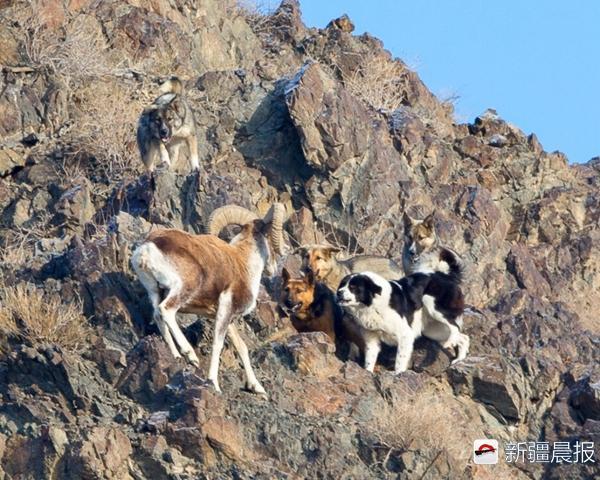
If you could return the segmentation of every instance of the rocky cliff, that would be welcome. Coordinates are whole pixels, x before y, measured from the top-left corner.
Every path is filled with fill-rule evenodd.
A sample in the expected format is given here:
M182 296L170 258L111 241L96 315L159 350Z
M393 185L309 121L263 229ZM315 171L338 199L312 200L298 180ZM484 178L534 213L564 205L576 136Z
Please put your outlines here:
M489 110L468 125L454 122L451 104L440 102L401 61L392 59L379 40L367 34L355 37L351 20L344 16L320 30L303 26L297 1L286 0L269 16L231 2L211 0L53 0L38 2L0 1L0 351L0 478L30 479L363 478L549 478L588 479L599 473L595 464L502 463L492 468L472 464L472 440L485 437L505 442L546 441L600 441L600 193L600 160L572 166L562 154L545 152L534 134L527 135ZM465 329L472 339L468 360L450 367L449 355L432 342L419 339L411 371L397 377L383 365L373 376L356 363L340 361L323 333L296 334L276 306L278 282L265 279L256 314L241 322L259 378L269 393L268 401L244 391L239 363L228 345L222 358L222 395L205 384L211 325L182 315L188 338L196 342L203 368L196 369L172 358L150 321L150 305L128 266L132 249L155 224L201 233L212 209L233 202L263 213L274 199L284 203L290 216L285 227L289 247L325 240L352 252L378 253L400 260L403 211L419 218L436 209L436 227L442 241L459 252L467 265ZM202 173L187 175L187 163L146 175L135 147L135 128L141 109L155 98L159 81L174 73L182 78L199 126ZM299 259L290 253L279 262L296 272Z

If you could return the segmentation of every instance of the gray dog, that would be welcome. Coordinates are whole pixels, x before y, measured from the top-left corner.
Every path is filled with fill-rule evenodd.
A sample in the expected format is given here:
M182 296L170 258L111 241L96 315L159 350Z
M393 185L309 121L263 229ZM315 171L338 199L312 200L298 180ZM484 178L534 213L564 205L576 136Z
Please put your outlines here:
M173 77L161 85L160 90L161 95L148 107L143 112L138 123L137 140L142 160L149 172L153 171L158 158L169 166L177 161L180 149L185 141L189 150L191 167L195 170L199 169L198 150L195 119L192 111L182 95L184 89L181 82L177 77Z

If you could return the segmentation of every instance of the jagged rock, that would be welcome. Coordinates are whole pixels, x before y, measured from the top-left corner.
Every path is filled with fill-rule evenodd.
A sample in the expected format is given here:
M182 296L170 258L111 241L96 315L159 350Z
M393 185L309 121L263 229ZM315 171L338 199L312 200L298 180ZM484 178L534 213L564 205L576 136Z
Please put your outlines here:
M85 435L85 439L76 445L70 455L68 462L68 467L72 478L109 479L121 479L125 480L133 478L129 475L128 460L132 452L131 443L124 433L115 428L95 427Z
M526 384L519 366L500 357L471 357L451 367L448 374L456 393L462 393L484 404L500 421L507 422L521 421L525 419L525 405L523 401L527 394Z
M66 302L80 299L95 336L82 356L52 347L18 345L0 335L0 466L6 478L279 478L284 476L358 478L476 478L483 473L448 453L447 448L487 434L506 442L517 439L559 441L599 437L597 378L600 290L600 159L572 166L561 152L547 153L534 135L528 136L490 110L470 124L456 124L449 103L440 102L400 60L393 60L380 41L369 35L352 36L353 24L344 16L322 29L304 27L297 1L286 1L271 15L254 14L229 2L176 0L50 1L38 13L41 31L27 19L32 9L26 1L0 1L0 63L5 64L0 80L0 280L8 286L28 282ZM221 361L221 395L204 379L210 359L212 324L203 320L185 328L188 338L199 345L200 371L174 359L154 327L147 295L128 265L132 250L152 228L173 227L203 234L211 211L232 202L264 214L275 199L284 203L289 219L285 228L289 253L278 258L278 264L299 275L300 260L292 248L303 243L329 242L353 253L384 254L399 261L403 242L402 213L421 218L435 210L435 227L441 243L458 251L465 266L463 288L468 306L463 329L471 338L470 358L449 367L454 353L424 338L417 342L410 371L397 376L391 370L396 349L384 348L374 375L364 370L355 355L345 360L323 333L297 335L277 307L280 278L263 279L256 311L239 321L256 373L269 395L269 401L246 392L240 361L227 341ZM170 171L161 165L153 174L143 173L135 147L135 116L140 105L156 97L158 83L173 73L180 76L197 121L202 173L191 175L186 161ZM383 110L351 83L369 65L389 67L400 108ZM592 468L584 465L519 469L499 464L493 474L500 478L594 478ZM111 134L91 135L81 128L90 124L108 124L128 153L88 155L81 141L113 141ZM65 68L31 64L25 43L40 31ZM111 118L112 89L131 95L133 119ZM90 66L111 71L96 77L68 60L90 48ZM423 417L446 413L432 425L419 415L434 398L436 407ZM60 43L77 31L85 33L76 43ZM231 226L221 236L228 239L238 230ZM180 315L182 326L197 318ZM390 441L389 430L405 436Z
M95 209L91 199L89 182L83 178L77 185L64 192L55 205L55 209L57 213L56 221L60 224L76 230L81 228L86 223L91 220L95 213Z
M360 158L367 149L368 116L365 108L353 97L329 78L317 63L307 63L286 86L286 105L299 133L305 158L313 168L335 170L347 161Z
M13 150L9 149L2 149L0 152L0 176L4 176L13 172L16 168L21 167L25 165L25 158Z
M550 292L550 287L548 283L540 274L531 255L529 253L527 247L517 244L512 246L511 250L507 259L508 268L515 277L520 287L528 289L536 296L542 297L547 296Z
M291 360L292 368L304 375L314 375L321 378L329 376L338 372L341 365L340 361L335 357L335 346L327 335L322 332L315 332L313 333L303 333L292 336L288 339L285 347L289 353Z
M138 344L129 354L127 360L127 366L120 375L116 385L119 390L140 402L149 405L159 403L163 398L164 393L163 389L168 383L171 376L182 369L185 361L175 359L161 336L150 336L142 339Z
M579 381L572 389L569 401L572 406L581 412L582 416L586 419L596 420L596 421L600 420L600 379L597 374L593 376L589 376Z
M335 28L347 33L351 33L355 29L354 25L348 16L345 14L340 17L331 21L326 28Z

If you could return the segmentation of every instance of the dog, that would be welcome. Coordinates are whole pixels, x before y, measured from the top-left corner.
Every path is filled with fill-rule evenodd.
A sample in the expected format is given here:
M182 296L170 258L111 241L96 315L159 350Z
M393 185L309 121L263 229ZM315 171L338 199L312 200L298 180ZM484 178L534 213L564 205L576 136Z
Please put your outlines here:
M310 272L300 278L292 278L285 267L282 271L282 285L280 300L280 305L285 314L289 316L293 326L299 333L320 331L326 333L336 346L336 352L341 352L345 350L345 344L355 344L361 350L365 349L358 326L353 322L345 318L345 312L338 304L334 292L323 283L316 281L314 274Z
M416 220L411 218L405 211L403 216L404 232L404 245L402 253L402 262L405 276L417 272L436 272L449 273L451 268L450 263L461 263L460 257L456 252L445 246L441 246L436 233L434 222L435 212L433 212L422 220Z
M183 96L183 84L177 77L173 77L161 85L159 90L160 96L148 107L143 112L138 123L137 136L137 142L142 160L148 171L153 172L158 159L169 166L173 163L177 163L180 149L184 143L188 146L191 168L196 171L200 168L198 155L197 130L193 112Z
M425 273L417 272L396 281L389 281L374 272L366 272L351 274L343 279L336 294L338 302L341 306L351 311L355 320L361 328L364 335L365 353L365 369L373 372L382 343L398 347L395 362L395 374L408 370L415 340L422 335L438 342L445 348L457 348L458 352L452 364L460 361L467 357L470 342L469 337L461 332L464 298L460 287L461 275L461 268L459 264L451 262L450 273L434 272Z
M307 273L313 272L317 281L325 283L332 291L336 291L342 279L348 274L363 271L372 271L379 274L387 279L399 278L402 274L401 268L393 261L385 257L369 255L359 255L343 260L338 259L337 254L342 250L335 247L324 245L314 245L297 248L295 252L300 254L302 258L302 270Z

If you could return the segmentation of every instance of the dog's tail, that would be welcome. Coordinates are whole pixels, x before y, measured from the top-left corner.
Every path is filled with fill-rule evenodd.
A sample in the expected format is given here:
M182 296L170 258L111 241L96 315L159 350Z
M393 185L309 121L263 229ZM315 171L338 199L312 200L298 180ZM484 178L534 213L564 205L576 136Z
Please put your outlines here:
M183 85L180 79L175 76L173 76L161 84L159 88L159 92L161 95L169 93L181 94L183 90Z
M445 262L448 266L448 275L457 283L461 283L463 278L463 266L461 261L457 253L445 247L441 247L440 255L439 258L440 262Z

